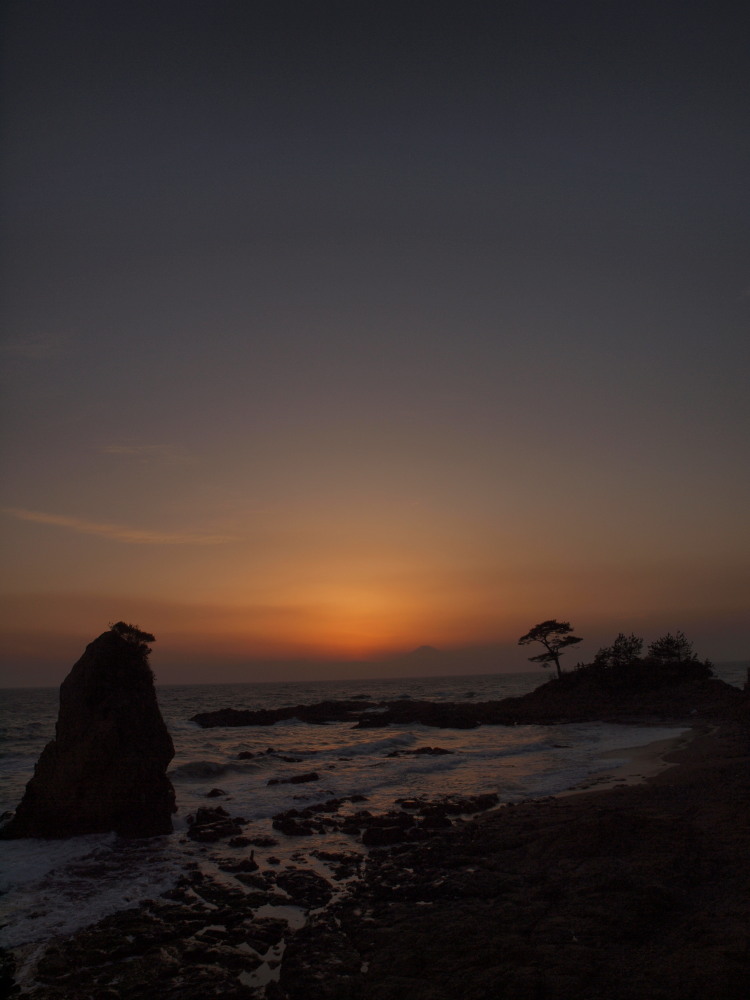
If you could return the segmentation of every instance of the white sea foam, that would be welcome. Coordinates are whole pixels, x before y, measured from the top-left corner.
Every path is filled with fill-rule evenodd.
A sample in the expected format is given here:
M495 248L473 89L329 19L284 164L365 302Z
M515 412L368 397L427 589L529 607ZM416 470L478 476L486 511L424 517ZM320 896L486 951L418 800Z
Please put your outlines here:
M203 781L237 769L232 764L211 760L197 760L188 762L171 769L168 773L172 782L187 781Z
M128 843L108 835L71 838L63 842L52 842L33 839L5 843L14 866L6 894L0 902L0 917L5 925L0 932L0 941L4 946L11 947L69 934L110 914L134 905L142 899L151 898L173 885L181 870L181 860L174 852L160 843L164 838Z

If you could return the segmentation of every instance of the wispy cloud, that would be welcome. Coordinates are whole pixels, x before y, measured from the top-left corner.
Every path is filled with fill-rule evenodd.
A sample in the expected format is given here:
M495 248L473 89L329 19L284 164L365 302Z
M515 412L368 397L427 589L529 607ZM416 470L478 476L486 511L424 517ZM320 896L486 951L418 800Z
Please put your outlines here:
M162 532L136 528L123 525L90 521L85 519L17 508L5 508L3 512L18 519L68 529L78 533L100 536L116 542L146 545L221 545L240 540L238 535L191 532Z

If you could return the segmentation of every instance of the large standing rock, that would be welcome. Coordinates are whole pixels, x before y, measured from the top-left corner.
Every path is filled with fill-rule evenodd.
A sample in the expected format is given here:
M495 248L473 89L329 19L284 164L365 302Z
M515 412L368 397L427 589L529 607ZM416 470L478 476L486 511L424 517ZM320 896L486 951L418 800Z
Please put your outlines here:
M146 837L169 833L172 829L171 815L175 810L175 795L165 771L175 752L157 703L146 641L153 641L153 636L120 622L91 643L61 685L56 737L43 751L14 818L0 832L2 838L38 837L52 838L111 831L127 837Z

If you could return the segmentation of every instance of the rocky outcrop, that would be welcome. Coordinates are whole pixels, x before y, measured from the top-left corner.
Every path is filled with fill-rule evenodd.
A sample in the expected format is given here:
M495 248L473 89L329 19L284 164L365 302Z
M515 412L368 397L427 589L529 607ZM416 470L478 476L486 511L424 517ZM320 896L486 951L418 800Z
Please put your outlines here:
M499 796L493 792L471 796L445 796L431 802L420 798L396 800L402 808L375 815L365 808L339 816L340 807L345 804L365 801L365 797L360 795L332 799L300 809L290 809L273 817L273 828L288 836L309 836L337 831L344 835L355 837L367 846L384 846L406 841L424 840L433 835L435 830L453 826L450 817L474 815L493 808L498 804Z
M656 677L635 683L609 676L608 672L584 669L564 674L561 679L555 678L524 696L506 699L499 703L499 715L507 722L526 724L556 724L562 722L597 721L626 722L644 719L657 721L688 720L722 721L742 718L749 700L740 689L713 677L698 678Z
M719 721L747 717L750 700L746 692L713 677L661 677L655 670L652 677L622 680L605 672L583 670L565 674L559 679L552 679L526 695L485 702L440 702L412 699L378 702L335 701L258 711L227 709L195 715L190 719L203 727L269 725L292 718L315 724L350 721L358 728L369 729L416 723L437 728L470 729L482 725L553 724L587 721L682 720L688 718ZM422 748L415 753L440 753L439 748Z
M194 872L161 899L148 901L108 917L66 939L52 942L37 965L33 995L36 1000L80 1000L95 996L104 1000L134 1000L151 997L191 1000L220 997L224 1000L254 1000L260 994L239 979L251 977L267 958L274 958L289 930L286 921L273 917L254 916L264 894L271 903L289 903L288 897L272 891L244 893ZM241 878L255 879L254 873Z
M311 914L305 927L287 941L277 987L266 992L267 1000L337 1000L355 997L359 1000L486 1000L489 996L517 1000L578 1000L603 996L615 1000L739 1000L748 996L750 981L747 940L750 911L750 766L746 728L701 737L680 754L684 767L671 769L646 784L561 798L530 801L496 811L424 842L369 851L362 882L323 911Z
M120 622L88 645L85 651L61 685L56 738L44 748L15 816L0 832L3 839L27 837L60 838L76 835L113 831L125 837L148 837L171 832L175 801L174 791L165 771L175 751L158 706L145 641L154 638Z
M242 833L242 827L246 820L241 817L231 817L229 813L220 806L213 808L200 807L197 811L196 815L188 817L189 830L188 837L193 840L206 843L237 836Z

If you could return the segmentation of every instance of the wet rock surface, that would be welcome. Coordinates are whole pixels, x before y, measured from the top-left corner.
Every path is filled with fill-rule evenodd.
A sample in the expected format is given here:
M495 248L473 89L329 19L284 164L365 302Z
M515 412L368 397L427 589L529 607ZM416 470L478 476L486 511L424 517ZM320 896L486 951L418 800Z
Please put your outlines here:
M296 868L283 870L276 878L276 884L287 893L294 904L300 906L306 910L322 907L329 902L333 894L331 884L321 876L312 871Z
M218 806L199 809L190 830L231 823L241 831L222 842L211 870L196 861L163 897L118 914L46 948L22 994L34 1000L78 1000L229 997L275 1000L403 1000L601 1000L746 1000L750 986L750 732L738 721L709 727L674 758L683 763L644 784L494 808L494 795L401 798L386 813L374 814L360 796L324 799L274 817L279 839L300 838L290 865L272 856L273 838L254 837L244 821ZM351 850L308 850L308 831L350 836ZM6 956L0 974L10 978L14 956Z
M244 897L198 883L182 904L156 900L107 918L91 928L48 948L36 968L37 985L24 995L36 1000L79 1000L110 997L126 1000L162 996L176 999L213 997L254 998L260 994L241 980L241 973L251 977L289 931L284 920L254 917L252 908L244 904Z
M121 622L89 644L62 684L55 739L44 748L14 818L0 830L0 838L38 837L55 838L113 831L124 837L139 838L171 833L176 796L165 771L175 751L158 706L145 640L153 641L153 637Z
M420 799L398 800L402 808L375 815L365 808L340 814L341 807L349 803L358 804L366 799L360 795L331 799L299 809L288 810L273 817L273 828L289 837L304 837L336 831L355 838L368 846L392 844L405 840L423 840L431 830L450 827L452 823L448 816L473 815L494 807L500 800L495 793L473 796L446 796L430 801Z
M243 817L232 817L222 806L216 807L202 807L198 809L196 815L187 817L189 826L187 836L192 840L208 843L241 835L245 821Z
M693 761L644 785L527 803L501 809L424 843L370 852L362 886L307 923L304 936L291 940L274 999L298 1000L314 990L323 998L447 1000L496 997L523 1000L575 1000L605 996L617 1000L701 1000L741 1000L750 988L750 760L746 729L702 738L685 752ZM326 971L310 960L315 953L332 957Z
M590 1000L605 996L614 1000L744 1000L750 992L750 756L747 728L729 726L700 736L676 756L685 762L642 785L521 803L492 811L417 842L404 841L366 853L315 851L315 859L332 873L330 879L304 864L275 869L267 856L256 871L237 871L222 881L197 870L187 871L166 897L120 913L47 949L37 964L36 981L24 995L34 1000L219 996L273 1000L403 1000L488 1000ZM413 798L387 816L371 817L370 829L388 829L395 816L418 816L440 805ZM304 925L256 911L269 904L292 906L306 912ZM253 855L240 852L226 867L240 869ZM445 801L446 811L467 804Z

